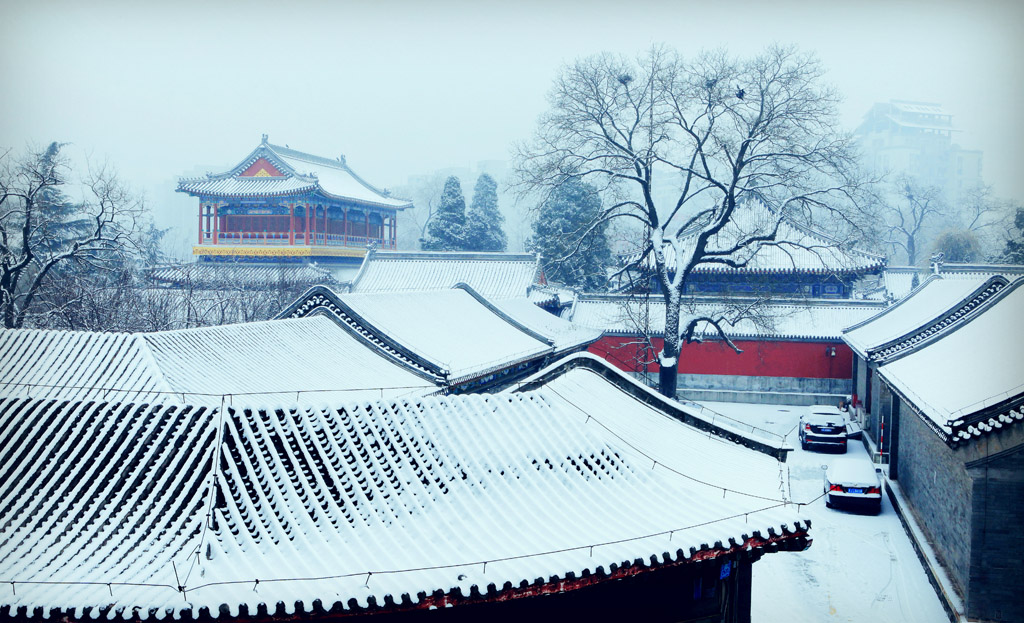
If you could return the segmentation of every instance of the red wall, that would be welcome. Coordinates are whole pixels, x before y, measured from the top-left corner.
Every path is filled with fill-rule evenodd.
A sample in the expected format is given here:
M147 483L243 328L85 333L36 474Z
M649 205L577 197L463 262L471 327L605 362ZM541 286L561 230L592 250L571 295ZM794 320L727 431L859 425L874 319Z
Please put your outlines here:
M680 373L780 377L852 379L852 351L843 342L754 341L736 340L736 344L743 352L738 354L723 342L718 340L683 345L678 368ZM627 371L637 371L637 356L641 350L636 337L605 336L590 346L588 351ZM654 339L655 354L662 348L662 340ZM657 366L652 363L646 366L647 372L657 372ZM835 349L834 357L825 353ZM649 349L646 359L652 359Z

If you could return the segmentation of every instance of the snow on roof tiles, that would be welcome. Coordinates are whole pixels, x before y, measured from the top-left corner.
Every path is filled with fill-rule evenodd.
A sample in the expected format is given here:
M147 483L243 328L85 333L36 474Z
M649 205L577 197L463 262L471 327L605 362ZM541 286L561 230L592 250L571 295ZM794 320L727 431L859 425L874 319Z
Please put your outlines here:
M883 308L881 301L821 300L758 303L747 316L733 316L740 319L736 323L726 322L722 326L732 338L816 339L840 339L843 328L872 316ZM641 326L647 326L650 335L660 335L664 333L665 306L654 294L646 305L637 297L613 295L582 295L563 316L576 324L604 330L611 333L636 334ZM752 302L746 299L729 299L691 298L685 303L681 315L681 327L688 317L713 315L725 309L740 309ZM714 328L703 324L698 333L710 336L715 335Z
M526 296L531 285L536 282L539 270L537 257L529 254L433 252L399 252L376 251L367 254L359 274L354 280L351 291L355 293L399 292L419 290L448 290L459 283L465 283L489 300Z
M370 185L354 173L342 159L332 160L284 147L269 144L265 140L244 160L229 171L218 174L209 174L203 178L181 179L177 191L198 195L227 196L233 197L266 195L277 196L305 194L318 190L327 196L376 206L402 209L412 206L408 200L391 197L387 193ZM280 169L284 176L262 177L240 176L246 169L260 158L264 158Z
M974 275L968 277L958 276L949 277L933 275L900 302L861 322L844 329L843 339L862 357L874 359L888 345L902 338L907 338L939 319L944 315L969 302L984 291L992 294L1007 284L1006 280L1000 277L992 278Z
M60 400L80 400L220 404L220 395L277 394L276 399L304 404L318 403L328 398L397 396L435 390L428 378L390 362L328 318L312 317L143 334L122 334L28 330L0 330L0 392L7 397L48 397Z
M693 421L703 423L701 428L689 425L680 427L680 420L658 407L665 399L590 353L579 353L556 363L520 384L532 389L534 379L542 379L542 386L538 390L587 414L616 414L601 418L600 425L633 447L643 447L652 460L699 480L712 481L733 491L774 491L785 497L790 497L787 480L779 476L781 462L774 456L791 450L782 436L769 437L767 430L760 434L746 430L741 423L720 418L713 425L701 413L679 403L672 404ZM734 453L737 444L744 442L762 450L744 454ZM682 438L687 438L687 454L680 457L679 445Z
M894 389L900 393L946 437L970 423L971 415L1024 394L1024 378L1020 375L1024 367L1024 332L1019 330L1024 311L1024 278L1020 278L985 301L980 311L952 325L902 356L880 366L878 372Z
M66 400L158 401L165 397L160 393L173 391L153 362L146 344L135 334L124 334L22 329L0 329L0 393L5 397L49 397Z
M287 287L337 283L331 271L326 268L314 265L201 263L191 263L156 267L148 272L153 281L175 284L186 284L197 287L224 286L244 287L263 286L282 286Z
M464 596L515 597L521 581L603 575L621 565L636 574L768 543L803 548L807 529L794 508L760 499L780 500L776 463L744 447L711 441L650 411L625 412L598 405L590 421L572 403L543 390L501 396L460 396L294 410L272 407L225 410L155 405L71 404L8 399L0 401L0 532L0 579L17 584L0 598L3 609L97 617L233 616L283 609L285 614L312 612L317 601L328 611L381 607L424 608L440 603L427 597L439 591L457 608ZM643 429L658 432L657 444L647 448L639 436L621 438L635 418ZM651 463L649 455L661 457L674 469L699 472L706 484ZM745 491L723 496L719 478ZM702 463L708 458L723 469L719 475ZM617 512L607 521L609 509L639 509L643 512Z
M536 358L552 351L552 346L502 318L465 289L457 288L437 291L339 295L340 300L379 335L386 335L415 354L435 364L437 369L447 371L449 381L479 374L491 369L505 367L519 361Z
M528 298L512 298L495 301L493 305L518 322L551 340L557 352L565 351L595 341L601 337L601 330L581 326L560 318L538 307Z

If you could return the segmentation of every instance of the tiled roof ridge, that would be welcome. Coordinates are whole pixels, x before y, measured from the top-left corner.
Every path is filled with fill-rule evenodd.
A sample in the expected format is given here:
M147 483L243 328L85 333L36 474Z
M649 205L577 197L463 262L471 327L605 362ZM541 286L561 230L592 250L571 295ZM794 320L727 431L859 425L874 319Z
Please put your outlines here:
M418 374L435 382L439 382L447 377L447 371L442 365L410 352L363 318L353 310L328 288L321 286L314 286L274 319L293 319L306 317L319 311L325 314L360 340L368 343L373 351L388 357Z
M920 291L926 286L934 281L942 278L941 276L933 274L921 282L906 295L899 299L895 304L887 306L882 312L843 329L843 333L850 332L863 326L892 312L911 299L913 295Z
M441 260L464 261L518 261L534 263L537 261L537 256L529 253L484 252L472 251L453 251L449 252L429 251L394 251L376 250L374 254L373 261L414 260Z
M1024 280L1018 280L1012 287L1007 280L999 275L991 278L966 297L954 308L942 312L939 316L910 332L869 350L867 354L870 361L881 363L888 363L896 360L917 348L926 345L972 320L991 304L999 300L1001 292L1008 292L1020 285ZM891 306L887 311L897 306Z
M340 158L335 160L286 147L266 143L267 147L283 157L291 158L312 164L326 166L340 170L345 172L367 189L384 198L398 200L407 200L403 198L392 196L390 192L372 185L356 173L347 165L347 161Z
M834 308L849 307L853 308L868 307L880 307L881 303L877 301L865 299L819 298L801 298L791 299L785 298L769 299L765 300L758 297L717 297L709 295L684 295L685 302L700 304L715 303L748 303L761 300L765 306L780 307L791 307L801 309L809 307ZM585 302L596 302L621 303L641 299L641 295L609 293L578 293L577 300ZM665 304L661 294L650 294L651 303L658 304Z
M608 381L619 390L663 412L680 422L767 455L783 462L791 448L787 447L783 438L777 447L772 445L765 440L755 439L752 433L742 433L708 420L691 412L685 405L667 398L658 392L640 383L592 353L580 352L556 361L518 384L512 392L517 393L543 389L548 382L575 369L584 369L601 377Z
M947 421L944 427L927 415L915 399L913 394L890 384L890 388L926 426L952 449L987 435L998 432L1009 426L1024 421L1024 393L1018 393L1000 402L981 409L965 417L960 415Z
M316 185L316 179L298 172L285 162L281 158L267 143L261 143L236 165L221 173L209 173L205 175L192 177L183 177L179 179L179 186L191 183L226 179L237 177L260 158L264 157L277 167L287 173L286 177L295 177L312 185ZM279 177L272 177L268 178L252 178L256 180L273 180L282 179Z
M508 324L525 333L536 340L553 348L554 340L535 331L511 316L488 300L480 294L468 284L460 281L451 288L465 291L479 303Z

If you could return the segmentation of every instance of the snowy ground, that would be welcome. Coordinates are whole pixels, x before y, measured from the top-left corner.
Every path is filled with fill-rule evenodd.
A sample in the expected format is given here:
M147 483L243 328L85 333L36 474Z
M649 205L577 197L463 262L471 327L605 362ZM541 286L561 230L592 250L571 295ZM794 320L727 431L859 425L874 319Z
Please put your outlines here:
M887 498L883 497L883 512L877 516L854 514L826 508L822 499L800 511L811 520L812 547L805 552L768 554L753 566L752 623L836 621L849 621L942 623L948 619L899 520ZM795 429L799 416L807 407L704 402L706 407L733 418L784 435L795 449L787 459L794 500L813 500L822 493L822 464L831 464L839 455L801 450ZM860 442L852 441L847 453L869 462L870 458Z

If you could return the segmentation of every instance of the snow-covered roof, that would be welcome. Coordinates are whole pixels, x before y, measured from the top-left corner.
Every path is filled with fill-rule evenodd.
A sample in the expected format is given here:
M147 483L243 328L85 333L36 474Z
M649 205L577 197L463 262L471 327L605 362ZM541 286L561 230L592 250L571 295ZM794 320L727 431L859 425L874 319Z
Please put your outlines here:
M311 264L248 264L208 262L160 266L148 270L151 279L155 282L204 288L214 286L243 287L306 287L317 284L333 284L338 283L331 271L326 268Z
M4 397L48 397L61 400L102 400L147 402L165 400L173 390L165 380L152 357L147 344L138 334L126 334L24 329L0 329L0 394Z
M893 389L904 397L948 443L953 444L1021 420L1020 404L1024 402L1024 331L1019 330L1024 311L1024 278L1020 278L978 304L981 308L958 322L953 322L911 349L878 368L879 374Z
M970 279L987 278L999 275L1009 278L1016 275L1024 275L1024 265L999 264L940 263L937 273L948 279ZM886 293L890 298L897 300L901 299L910 293L914 288L913 281L914 275L918 275L919 285L932 274L936 274L933 267L933 271L929 272L916 267L904 266L892 267L886 267L882 274Z
M551 340L557 352L568 350L590 343L600 338L602 334L601 330L579 325L554 315L540 308L529 298L512 298L494 301L494 306L521 324Z
M782 435L758 428L705 409L669 399L591 353L579 352L563 358L510 387L505 392L531 391L543 388L591 413L585 405L597 410L611 408L620 413L631 413L637 410L659 414L652 426L668 426L668 422L683 422L713 439L707 448L716 448L718 443L725 441L731 444L739 444L783 462L792 448ZM779 486L779 481L768 471L761 471L763 478L762 487ZM662 437L653 428L640 436L646 444ZM626 438L636 434L636 430L615 429L614 433ZM783 482L780 489L784 496L789 496L788 482ZM628 424L630 419L624 418L619 424ZM639 418L636 424L644 424Z
M794 505L784 506L782 469L776 461L739 445L711 439L646 408L623 410L583 400L580 389L563 382L559 390L346 404L294 410L283 404L219 408L0 400L0 531L0 579L14 584L0 596L0 607L70 617L232 617L425 609L559 592L755 548L802 549L808 544L807 525Z
M327 399L400 396L437 390L429 378L385 358L369 343L353 335L329 318L316 316L302 319L280 320L152 333L122 334L33 330L0 330L0 393L7 397L44 397L60 400L80 400L202 404L219 405L224 394L230 401L256 395L292 403L318 404Z
M720 263L702 263L695 268L695 272L714 273L754 272L759 273L807 273L824 274L861 273L880 269L885 263L884 257L843 245L832 237L799 224L787 216L778 214L758 198L750 196L743 199L724 228L709 239L705 250L710 253L729 251L738 243L754 236L770 234L778 221L778 229L773 243L752 243L724 257L729 260L746 264L740 269ZM695 227L678 242L680 256L688 258L701 230ZM653 257L646 260L649 266L653 266Z
M372 251L367 253L360 271L352 283L351 291L355 293L401 292L420 290L447 290L460 283L468 284L488 300L526 296L531 286L536 283L539 273L539 262L536 256L529 254L493 253Z
M921 277L921 270L915 267L904 267L887 267L883 270L882 279L885 295L890 298L896 300L902 299L914 289L914 276L917 275L919 284L927 278L927 275Z
M512 323L494 312L492 308L464 289L456 288L446 290L367 294L347 294L339 296L348 311L375 335L386 336L405 347L410 352L433 364L432 368L440 371L452 382L540 357L553 352L553 346L543 336L530 334L526 328Z
M563 307L571 304L576 296L576 292L570 288L548 284L535 284L529 289L528 298L535 305L543 307Z
M939 103L924 102L903 100L890 100L889 104L894 109L903 112L908 112L918 114L925 114L951 116Z
M861 322L845 329L843 338L861 357L876 361L889 357L899 351L899 343L910 340L909 345L917 342L911 339L920 334L919 340L929 335L927 329L933 325L940 329L944 325L941 321L948 316L955 320L976 309L979 303L996 292L1008 283L1004 277L986 277L974 275L967 277L947 277L943 275L931 275L910 294L897 303Z
M682 322L694 317L717 317L723 313L735 321L725 320L722 325L731 338L778 339L840 339L843 328L872 316L884 307L884 303L873 301L820 299L777 302L766 302L743 298L723 298L694 297L685 299L681 313L681 327L687 326ZM665 305L658 295L652 295L646 302L642 297L623 295L581 295L571 309L565 311L561 316L576 324L601 329L607 332L630 335L637 334L641 327L648 327L647 333L651 335L664 334ZM705 322L697 333L713 337L717 332Z
M269 144L264 136L263 142L239 164L229 171L204 177L179 180L177 191L195 195L229 197L276 196L298 195L318 192L327 197L355 202L371 206L401 209L411 207L411 201L393 197L388 193L369 184L350 169L343 158L332 160L285 147ZM269 163L275 171L271 175L263 168L263 175L253 174L247 170L262 159Z

